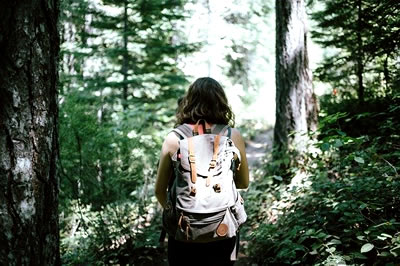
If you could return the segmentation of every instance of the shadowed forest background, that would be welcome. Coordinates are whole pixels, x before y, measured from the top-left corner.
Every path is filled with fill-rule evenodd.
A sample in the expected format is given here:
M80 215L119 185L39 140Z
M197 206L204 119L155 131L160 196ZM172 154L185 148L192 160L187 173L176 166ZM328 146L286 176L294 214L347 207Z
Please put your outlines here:
M251 174L250 187L243 192L248 219L241 231L240 265L398 265L400 261L400 58L400 2L393 0L376 1L370 0L281 1L243 0L227 1L197 0L63 0L45 4L38 0L36 5L0 4L0 132L0 185L0 264L9 265L31 264L48 265L166 265L166 251L158 241L161 230L161 209L154 195L154 185L160 148L164 138L174 126L177 101L197 77L209 76L222 83L236 117L236 126L247 140Z

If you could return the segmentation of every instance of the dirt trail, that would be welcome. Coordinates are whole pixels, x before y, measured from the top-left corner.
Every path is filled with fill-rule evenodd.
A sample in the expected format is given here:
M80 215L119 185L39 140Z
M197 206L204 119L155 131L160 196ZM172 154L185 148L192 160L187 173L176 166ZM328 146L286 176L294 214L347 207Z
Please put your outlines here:
M273 129L270 129L259 132L254 139L246 141L246 153L249 165L250 175L250 182L254 181L253 175L254 171L263 164L263 159L266 155L272 151L273 139ZM256 264L252 264L246 254L245 250L247 245L246 241L242 240L240 245L239 254L238 260L236 261L235 266L252 266Z
M249 166L250 170L256 168L262 164L262 158L269 152L271 152L273 143L273 129L267 129L269 130L262 131L252 140L250 140L246 141L246 153L249 164Z

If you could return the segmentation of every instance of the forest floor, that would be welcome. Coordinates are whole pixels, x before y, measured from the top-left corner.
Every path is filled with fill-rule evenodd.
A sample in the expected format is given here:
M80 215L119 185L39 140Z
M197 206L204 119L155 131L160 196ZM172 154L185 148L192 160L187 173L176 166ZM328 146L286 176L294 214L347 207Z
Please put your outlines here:
M258 132L255 137L251 139L246 141L246 155L248 160L250 175L250 186L254 178L254 174L257 169L262 166L264 159L268 153L272 152L273 142L273 128L272 128ZM248 244L244 241L241 241L241 246L240 244L241 249L239 252L239 258L235 264L235 266L240 266L251 265L248 260L245 248Z
M266 155L268 153L272 151L273 139L273 128L259 132L253 139L246 141L246 153L249 165L250 173L256 168L262 164L262 160Z

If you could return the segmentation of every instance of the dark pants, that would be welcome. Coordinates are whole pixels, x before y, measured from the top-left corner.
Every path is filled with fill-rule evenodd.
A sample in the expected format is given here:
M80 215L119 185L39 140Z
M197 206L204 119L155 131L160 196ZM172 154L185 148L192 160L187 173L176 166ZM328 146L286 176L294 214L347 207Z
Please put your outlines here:
M228 239L207 243L189 243L178 241L171 237L169 237L168 242L168 256L169 266L191 265L214 266L223 266L234 265L234 261L230 261L231 253L233 252L238 239L234 238ZM237 246L236 253L238 250Z

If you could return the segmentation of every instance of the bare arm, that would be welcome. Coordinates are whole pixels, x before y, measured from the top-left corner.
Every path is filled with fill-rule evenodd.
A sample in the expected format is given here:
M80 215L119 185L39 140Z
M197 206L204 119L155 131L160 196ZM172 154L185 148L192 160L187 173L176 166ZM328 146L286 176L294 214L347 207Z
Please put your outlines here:
M166 138L163 144L160 155L159 165L157 173L157 177L155 185L155 194L157 199L163 208L167 207L166 206L167 200L167 191L169 179L173 173L173 167L171 159L171 156L175 153L178 148L178 137L174 133L170 133Z
M236 172L235 185L236 183L237 188L242 189L246 189L249 185L249 172L248 165L245 148L245 143L240 133L237 129L232 128L232 135L231 137L236 147L239 149L241 157L241 165L239 171Z

